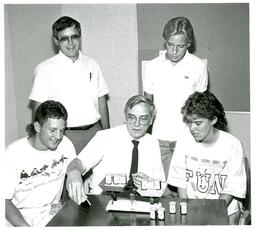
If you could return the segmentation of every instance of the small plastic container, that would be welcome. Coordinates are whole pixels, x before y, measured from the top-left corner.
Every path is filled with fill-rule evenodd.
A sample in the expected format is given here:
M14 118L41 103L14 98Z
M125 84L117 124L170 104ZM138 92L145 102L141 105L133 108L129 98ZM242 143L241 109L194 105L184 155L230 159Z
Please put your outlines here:
M180 202L180 212L182 215L186 215L187 213L187 202Z
M147 183L147 189L151 190L154 189L154 181L152 180L148 180Z
M143 180L141 183L141 190L147 190L148 186L147 185L147 180Z
M170 214L175 214L176 212L176 202L174 201L170 201L169 204L169 210Z
M120 174L119 181L120 184L125 185L127 182L127 178L126 174Z
M155 180L154 183L154 189L156 190L160 190L161 188L161 181L159 180Z
M112 175L110 174L106 174L105 179L105 183L109 185L112 184Z
M164 207L160 207L157 211L158 219L160 220L164 220L165 218L165 208Z
M118 174L114 174L116 175L113 175L113 183L116 185L118 185L120 180L120 176Z
M151 220L155 220L157 217L157 208L153 206L151 206L150 209L150 218Z

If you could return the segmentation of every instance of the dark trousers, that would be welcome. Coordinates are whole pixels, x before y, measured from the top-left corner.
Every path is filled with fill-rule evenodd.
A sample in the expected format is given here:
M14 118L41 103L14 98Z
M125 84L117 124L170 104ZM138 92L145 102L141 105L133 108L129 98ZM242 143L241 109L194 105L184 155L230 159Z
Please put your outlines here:
M161 158L163 167L165 174L166 180L167 180L170 164L173 154L176 145L176 141L173 141L159 140L159 144L161 153Z
M86 130L67 130L65 131L65 135L71 140L75 148L77 156L81 151L89 142L94 136L97 132L98 131L103 129L99 123L96 123L94 126Z

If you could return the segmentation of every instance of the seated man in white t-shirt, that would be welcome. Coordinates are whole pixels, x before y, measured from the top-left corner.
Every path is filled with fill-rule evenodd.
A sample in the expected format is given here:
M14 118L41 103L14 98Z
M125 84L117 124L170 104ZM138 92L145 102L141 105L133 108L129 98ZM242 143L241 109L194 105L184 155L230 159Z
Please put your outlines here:
M7 221L13 226L45 226L59 209L61 206L61 198L66 170L68 164L76 155L75 149L72 143L64 134L68 115L66 109L61 103L54 101L44 101L36 110L34 123L29 125L27 130L29 135L14 142L7 147L5 154L6 165L5 174L6 183L3 187L5 188L5 211Z
M246 190L246 176L244 164L243 148L239 140L235 137L227 132L223 131L227 123L224 110L222 105L212 93L208 92L201 93L196 92L187 99L182 109L183 118L189 129L177 142L173 157L171 161L167 183L178 188L178 194L180 198L207 199L224 199L227 204L230 224L238 224L240 213L241 199L245 198Z
M81 175L92 168L93 169L93 173L90 179L90 193L95 194L101 194L102 190L98 184L104 179L106 174L118 174L120 173L129 175L132 162L133 142L134 140L139 141L138 148L138 170L131 177L135 187L140 188L142 180L147 179L158 179L161 181L165 181L165 176L161 160L160 148L157 139L146 132L152 123L155 115L155 107L152 101L146 96L137 95L130 98L126 104L125 109L126 124L115 127L107 130L99 131L77 157L69 164L67 172L67 188L70 196L76 203L80 204L84 189Z

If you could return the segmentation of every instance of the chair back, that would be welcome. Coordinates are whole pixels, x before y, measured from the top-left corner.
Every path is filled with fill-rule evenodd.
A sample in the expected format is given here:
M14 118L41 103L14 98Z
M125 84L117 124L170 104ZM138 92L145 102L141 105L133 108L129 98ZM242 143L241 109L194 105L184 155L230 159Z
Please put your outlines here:
M247 157L244 157L244 162L246 173L246 180L247 178L246 185L246 196L243 202L243 206L241 212L241 214L239 220L239 225L251 225L251 213L250 208L251 210L251 190L250 175L250 171L249 162Z
M244 157L244 162L246 173L246 196L244 200L243 205L245 209L245 210L249 210L250 212L251 206L251 184L250 169L249 162L247 157Z

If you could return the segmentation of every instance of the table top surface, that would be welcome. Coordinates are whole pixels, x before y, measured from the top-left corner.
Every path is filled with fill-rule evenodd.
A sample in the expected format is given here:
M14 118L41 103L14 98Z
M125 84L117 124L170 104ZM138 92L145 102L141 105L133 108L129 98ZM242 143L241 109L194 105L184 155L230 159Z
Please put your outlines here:
M228 225L228 219L226 202L222 200L188 199L187 202L187 215L180 215L180 204L181 200L177 199L176 202L176 214L169 214L169 206L170 198L160 198L160 201L165 209L165 216L164 220L152 220L149 213L126 212L116 211L106 211L106 207L111 198L109 195L89 195L88 197L92 205L91 207L87 209L74 203L72 200L68 200L63 207L53 218L48 224L47 226L134 226L179 225Z

